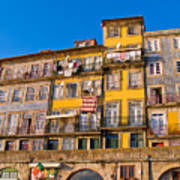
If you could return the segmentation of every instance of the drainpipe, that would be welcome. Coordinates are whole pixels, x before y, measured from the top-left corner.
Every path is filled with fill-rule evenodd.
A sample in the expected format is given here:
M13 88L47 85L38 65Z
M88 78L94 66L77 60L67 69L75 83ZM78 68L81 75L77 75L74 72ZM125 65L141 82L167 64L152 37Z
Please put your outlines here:
M152 171L152 158L149 154L147 158L148 162L148 170L149 180L153 180Z

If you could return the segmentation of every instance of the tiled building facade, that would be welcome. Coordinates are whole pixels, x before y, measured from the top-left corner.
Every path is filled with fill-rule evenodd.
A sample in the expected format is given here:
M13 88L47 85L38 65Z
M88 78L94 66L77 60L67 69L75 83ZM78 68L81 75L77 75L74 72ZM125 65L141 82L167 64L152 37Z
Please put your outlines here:
M179 102L180 82L179 78L180 68L180 30L172 30L149 32L145 32L143 16L102 21L103 39L103 45L97 45L95 39L74 42L76 48L52 51L47 50L34 54L0 59L0 163L0 179L9 179L34 180L38 179L69 180L86 179L122 179L126 180L145 179L174 180L180 177L179 148ZM161 160L160 152L164 153Z

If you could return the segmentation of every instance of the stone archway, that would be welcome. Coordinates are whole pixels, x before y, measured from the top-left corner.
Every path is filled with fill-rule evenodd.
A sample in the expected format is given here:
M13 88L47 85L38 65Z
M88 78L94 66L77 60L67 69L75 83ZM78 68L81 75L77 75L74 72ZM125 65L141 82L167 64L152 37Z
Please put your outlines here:
M83 169L81 170L74 172L76 173L71 174L69 178L66 180L103 180L103 178L97 173L92 170L88 169Z
M166 171L160 176L158 180L180 180L180 167L178 168L172 168Z

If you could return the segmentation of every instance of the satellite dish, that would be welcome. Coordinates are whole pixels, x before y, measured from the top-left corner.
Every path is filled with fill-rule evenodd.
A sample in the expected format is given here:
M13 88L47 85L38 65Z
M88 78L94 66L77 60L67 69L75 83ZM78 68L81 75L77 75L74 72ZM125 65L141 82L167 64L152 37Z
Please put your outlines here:
M119 42L116 46L117 49L119 49L121 45Z

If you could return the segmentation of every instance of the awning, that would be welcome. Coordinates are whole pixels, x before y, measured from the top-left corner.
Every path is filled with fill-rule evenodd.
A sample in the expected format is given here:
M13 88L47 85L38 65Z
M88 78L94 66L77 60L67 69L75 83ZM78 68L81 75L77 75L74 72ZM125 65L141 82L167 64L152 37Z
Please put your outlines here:
M56 168L60 167L61 163L52 163L48 162L50 163L46 162L48 163L43 163L41 162L42 165L46 168ZM32 168L37 166L39 164L37 163L30 163L30 167Z
M74 114L64 114L56 115L52 115L46 116L46 119L53 119L64 118L75 117L76 116L75 112Z

